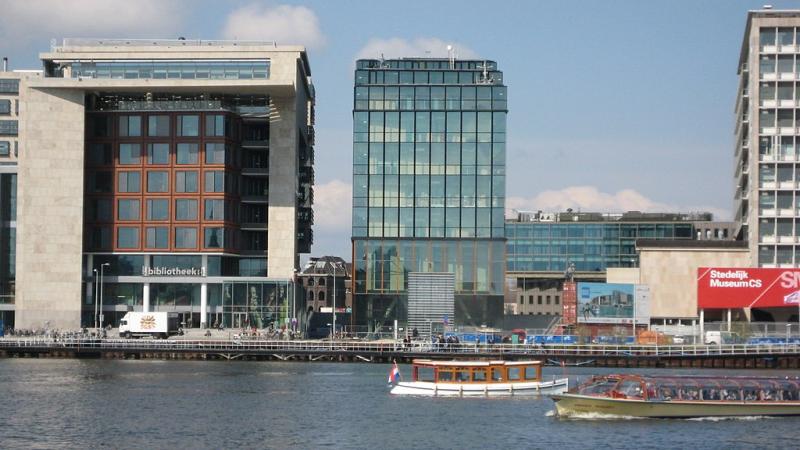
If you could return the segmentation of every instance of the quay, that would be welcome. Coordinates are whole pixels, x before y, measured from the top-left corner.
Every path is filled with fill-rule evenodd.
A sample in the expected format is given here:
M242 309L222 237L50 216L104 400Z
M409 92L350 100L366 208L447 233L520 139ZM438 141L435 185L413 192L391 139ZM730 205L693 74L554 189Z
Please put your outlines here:
M235 339L221 340L180 339L158 340L101 339L95 338L60 339L38 337L34 338L0 338L0 357L17 358L173 359L180 360L240 360L325 361L385 363L395 361L408 363L414 358L447 359L488 358L509 360L534 358L544 360L548 365L636 368L677 368L800 369L800 344L674 345L665 346L649 345L564 345L492 344L488 345L460 344L401 343L389 340L377 341L345 340L264 340Z

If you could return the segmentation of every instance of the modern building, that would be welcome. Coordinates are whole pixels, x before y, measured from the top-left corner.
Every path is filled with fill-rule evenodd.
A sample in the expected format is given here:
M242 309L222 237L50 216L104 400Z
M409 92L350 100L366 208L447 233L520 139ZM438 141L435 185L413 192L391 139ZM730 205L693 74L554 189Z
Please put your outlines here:
M800 170L798 150L800 131L800 11L765 10L749 11L738 66L739 83L735 111L735 217L738 238L748 241L751 256L750 265L754 267L798 267L800 263Z
M353 214L352 226L354 323L372 329L398 321L403 325L407 322L409 274L415 272L453 273L455 278L455 325L502 325L505 252L504 223L507 90L495 61L424 58L404 58L387 60L364 59L356 62L354 95Z
M607 268L639 267L639 253L636 246L637 240L646 239L677 241L706 240L732 240L734 222L714 222L711 213L645 213L634 211L623 213L568 212L517 212L517 216L506 221L507 253L507 267L506 310L512 314L538 315L561 314L562 307L561 300L565 273L569 267L576 281L606 282Z
M18 92L23 114L20 121L18 171L15 320L18 328L94 326L98 307L104 316L101 324L115 324L127 310L179 312L187 326L221 324L234 327L287 323L292 315L293 274L299 267L299 253L309 252L312 239L314 89L304 47L275 45L271 42L164 40L102 40L66 39L41 56L45 71L42 77L22 79Z
M14 327L16 259L17 161L20 148L19 139L19 122L20 112L19 91L20 79L28 76L35 77L37 73L24 73L8 71L8 60L4 57L2 71L0 71L0 321L3 327Z
M323 308L332 308L335 299L337 309L346 309L352 307L351 300L348 295L347 288L352 268L342 258L334 256L311 257L297 277L300 285L305 292L305 308L310 311L321 312Z

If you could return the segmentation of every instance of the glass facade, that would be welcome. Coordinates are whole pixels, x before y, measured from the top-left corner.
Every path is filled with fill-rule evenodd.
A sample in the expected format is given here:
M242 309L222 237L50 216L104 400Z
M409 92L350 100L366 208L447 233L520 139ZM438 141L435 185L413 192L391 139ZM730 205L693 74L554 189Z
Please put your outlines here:
M455 61L432 59L402 59L389 61L361 60L357 62L354 93L353 182L354 305L356 322L363 325L403 318L407 273L411 271L455 272L457 301L479 295L497 296L502 303L505 188L505 159L507 90L493 61ZM389 301L396 309L375 313L377 303L389 291L400 301ZM476 319L456 305L456 321L487 323L486 314Z
M15 291L16 229L17 182L17 174L0 173L0 305L6 305L15 303Z
M691 223L657 222L633 223L592 223L570 222L548 223L532 223L508 221L506 225L507 249L507 272L556 272L563 273L569 263L574 264L577 271L596 272L605 272L606 268L629 267L638 267L638 255L636 251L636 239L694 239L694 227Z
M270 64L269 60L204 60L174 61L150 60L149 61L99 62L92 62L84 61L65 64L71 68L71 77L76 78L80 77L118 79L213 79L221 80L268 79L269 75Z

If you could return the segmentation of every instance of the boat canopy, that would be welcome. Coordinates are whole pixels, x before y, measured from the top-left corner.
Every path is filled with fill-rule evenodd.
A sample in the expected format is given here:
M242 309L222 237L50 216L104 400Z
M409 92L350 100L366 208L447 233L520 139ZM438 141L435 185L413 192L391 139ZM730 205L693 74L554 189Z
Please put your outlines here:
M577 394L593 396L605 396L619 398L644 399L654 401L690 400L711 401L800 401L800 377L724 377L702 376L650 376L619 374L595 377L577 388Z

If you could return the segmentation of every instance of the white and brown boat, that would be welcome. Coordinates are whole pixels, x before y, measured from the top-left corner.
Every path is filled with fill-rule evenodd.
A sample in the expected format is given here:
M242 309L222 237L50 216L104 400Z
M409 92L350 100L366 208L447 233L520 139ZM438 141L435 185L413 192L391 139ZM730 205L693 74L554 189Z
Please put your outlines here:
M727 417L746 416L785 416L800 415L800 377L723 377L701 376L649 376L626 374L596 376L569 392L551 396L555 403L557 416L576 417L594 414L631 417L666 418Z
M399 381L390 392L397 395L444 396L483 396L516 395L565 392L568 388L568 379L564 378L545 381L542 376L542 363L538 361L441 361L419 359L412 362L412 381Z

